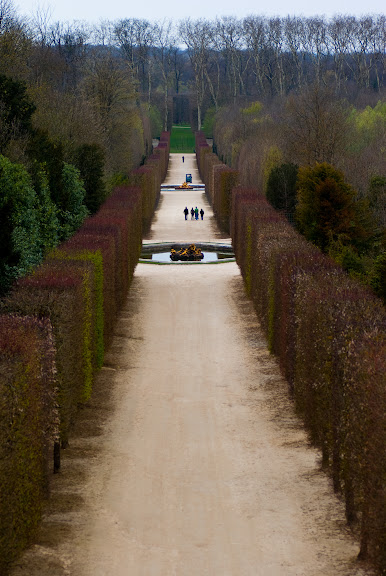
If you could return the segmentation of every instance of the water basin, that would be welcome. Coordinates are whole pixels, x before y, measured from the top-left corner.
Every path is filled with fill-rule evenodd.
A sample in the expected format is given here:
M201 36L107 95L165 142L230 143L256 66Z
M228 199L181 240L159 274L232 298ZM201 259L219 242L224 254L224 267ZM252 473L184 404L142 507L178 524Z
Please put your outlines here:
M159 262L171 262L170 255L170 251L166 252L154 253L150 255L152 260L152 261ZM206 262L212 261L217 261L218 259L218 254L215 252L202 252L204 256L203 260ZM175 263L177 262L172 262Z
M229 262L235 259L232 246L230 245L205 243L196 244L195 246L201 250L204 257L202 260L194 261L172 261L170 257L172 247L177 251L188 246L188 244L162 243L164 244L147 244L143 245L140 260L138 260L142 263L167 264L201 264L212 263Z

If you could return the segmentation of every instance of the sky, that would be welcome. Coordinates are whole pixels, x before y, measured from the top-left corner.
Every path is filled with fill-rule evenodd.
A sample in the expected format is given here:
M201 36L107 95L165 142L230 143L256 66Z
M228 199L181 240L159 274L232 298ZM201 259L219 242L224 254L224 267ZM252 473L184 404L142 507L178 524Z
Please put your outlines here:
M75 20L81 20L91 23L98 23L105 20L111 21L127 18L139 18L153 21L161 21L166 18L178 21L185 18L213 20L217 17L226 16L234 16L241 18L253 14L268 16L301 16L324 15L329 18L337 14L350 14L358 17L364 14L383 14L385 5L384 0L327 0L321 2L313 2L309 0L273 0L269 3L247 0L221 0L217 1L199 0L186 1L176 0L142 0L136 1L114 0L47 0L43 2L35 0L13 0L18 14L31 17L39 11L49 14L51 22L71 22Z

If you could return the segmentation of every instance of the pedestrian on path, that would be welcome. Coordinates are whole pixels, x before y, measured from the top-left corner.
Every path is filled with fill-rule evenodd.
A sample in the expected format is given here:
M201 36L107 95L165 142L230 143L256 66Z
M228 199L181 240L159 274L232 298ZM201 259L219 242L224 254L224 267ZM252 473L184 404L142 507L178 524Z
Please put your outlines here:
M193 220L195 215L195 211L193 207L192 207L190 212L191 214L191 220Z
M200 209L201 220L203 220L204 212L203 208Z
M182 161L184 164L184 156L182 156Z
M187 220L188 215L189 211L187 207L186 206L184 210L185 220Z
M198 208L197 205L194 211L196 221L197 219L198 221L199 213Z

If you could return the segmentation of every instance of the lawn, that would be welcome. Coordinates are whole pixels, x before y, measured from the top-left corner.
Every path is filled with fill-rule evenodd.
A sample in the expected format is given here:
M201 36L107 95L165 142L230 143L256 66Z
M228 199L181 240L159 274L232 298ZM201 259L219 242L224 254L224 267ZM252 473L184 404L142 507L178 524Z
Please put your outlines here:
M193 153L195 149L195 137L192 131L190 126L184 126L176 125L172 127L170 142L170 151L176 153L174 152L187 153Z

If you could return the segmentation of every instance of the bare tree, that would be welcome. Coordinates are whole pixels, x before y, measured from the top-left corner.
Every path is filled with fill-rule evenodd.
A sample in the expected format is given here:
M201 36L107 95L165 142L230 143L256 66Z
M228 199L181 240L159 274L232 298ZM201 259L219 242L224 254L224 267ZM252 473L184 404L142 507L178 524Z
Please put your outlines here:
M14 25L16 18L16 10L12 0L0 0L0 35L4 34L7 31Z
M115 28L113 23L107 20L101 20L98 25L95 25L91 31L92 43L93 45L106 46L108 47L113 46L116 40L115 35Z
M328 35L334 62L334 68L335 82L338 92L342 89L346 87L347 73L346 74L347 60L349 52L349 36L347 33L347 20L345 16L336 16L329 22L328 29Z
M266 50L266 46L267 42L266 33L265 18L258 16L251 16L244 19L243 23L244 37L246 43L247 49L250 53L253 64L253 73L255 78L255 82L258 88L258 95L263 97L265 91L264 54Z
M122 59L118 59L113 49L101 51L97 46L90 53L83 88L83 97L92 104L94 114L102 131L103 144L106 151L107 172L111 173L126 171L139 162L143 151L143 143L138 121L137 96L135 85L130 74L127 73L127 66Z
M283 26L283 30L285 38L285 44L291 55L291 59L293 64L293 71L291 70L292 77L291 82L292 85L301 88L304 82L304 59L305 51L302 42L302 38L304 38L304 22L302 18L298 17L293 17L287 16L284 21Z
M327 30L326 23L323 17L310 17L305 20L303 43L310 57L313 64L312 74L311 76L312 80L318 84L321 83L325 68L325 65L329 51L329 47L327 35Z
M147 19L141 19L131 18L118 21L114 26L114 33L118 47L123 51L125 57L131 68L133 76L137 78L142 94L147 94L148 107L151 103L153 63L153 55L151 50L154 45L154 38L156 27L151 24Z
M176 45L172 29L172 23L170 20L166 20L155 24L153 28L153 38L154 42L153 49L153 57L156 65L161 74L164 100L164 130L168 130L169 96L169 87L171 80L171 75L173 74L172 61L172 57L173 51Z
M298 164L312 165L316 162L323 162L334 163L340 150L343 150L347 132L346 111L342 104L337 102L329 88L315 81L315 83L296 95L290 96L288 103L283 125L288 158Z
M206 88L206 68L208 57L208 50L211 40L211 28L209 23L203 19L195 20L187 19L180 22L179 27L179 33L187 48L193 70L195 81L195 89L197 102L198 126L198 130L201 130L202 124L202 109Z
M243 32L241 22L234 17L223 17L216 20L215 28L224 60L225 58L226 75L229 87L229 93L234 103L238 95L245 92L243 81L242 66L241 50L243 46Z
M206 64L204 69L205 77L212 100L216 110L218 110L219 104L219 99L222 88L221 67L222 60L221 53L220 41L216 32L216 28L214 25L210 25L209 30L209 37Z
M15 6L11 0L0 0L0 72L9 75L17 77L26 77L28 73L28 56L31 45L31 36L26 21L18 17Z

